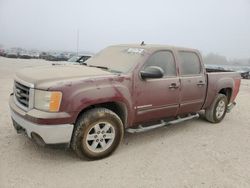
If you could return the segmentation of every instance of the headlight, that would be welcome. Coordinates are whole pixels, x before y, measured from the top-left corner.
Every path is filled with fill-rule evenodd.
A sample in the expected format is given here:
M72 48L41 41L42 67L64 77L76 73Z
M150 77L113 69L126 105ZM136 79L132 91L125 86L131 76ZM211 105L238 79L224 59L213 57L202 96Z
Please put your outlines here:
M52 112L58 112L60 107L62 97L62 93L57 91L51 91L35 90L35 94L34 107L37 109Z

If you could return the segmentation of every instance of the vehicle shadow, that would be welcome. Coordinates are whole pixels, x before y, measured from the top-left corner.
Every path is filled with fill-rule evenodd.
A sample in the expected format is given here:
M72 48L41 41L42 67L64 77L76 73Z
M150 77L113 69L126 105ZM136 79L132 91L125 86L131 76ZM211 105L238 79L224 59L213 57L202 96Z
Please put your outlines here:
M125 133L124 139L123 142L121 151L125 153L127 149L129 149L135 145L140 145L150 143L155 141L159 139L159 138L170 139L174 136L180 136L180 138L188 132L196 131L200 126L207 126L211 125L210 123L206 121L204 115L202 114L201 113L199 118L194 120L190 120L183 122L175 124L169 125L163 127L148 131L140 133Z
M53 161L77 161L81 161L70 148L63 144L50 145L40 146L38 145L30 139L21 135L20 134L19 140L20 138L20 142L18 143L23 143L24 146L22 148L24 154L22 155L28 155L33 157L31 158L44 159L42 160Z

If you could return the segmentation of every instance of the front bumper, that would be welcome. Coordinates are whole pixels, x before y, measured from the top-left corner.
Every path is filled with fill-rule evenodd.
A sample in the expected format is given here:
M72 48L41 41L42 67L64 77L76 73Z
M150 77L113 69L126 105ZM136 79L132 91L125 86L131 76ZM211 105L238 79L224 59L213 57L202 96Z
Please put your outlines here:
M13 107L13 102L11 97L10 102L10 107L11 115L13 122L13 124L18 133L24 132L29 138L36 140L39 138L41 142L43 142L46 144L61 144L70 143L73 130L73 124L49 124L51 125L45 124L39 124L31 121L25 118L24 119L25 115L20 115L20 111L16 112Z

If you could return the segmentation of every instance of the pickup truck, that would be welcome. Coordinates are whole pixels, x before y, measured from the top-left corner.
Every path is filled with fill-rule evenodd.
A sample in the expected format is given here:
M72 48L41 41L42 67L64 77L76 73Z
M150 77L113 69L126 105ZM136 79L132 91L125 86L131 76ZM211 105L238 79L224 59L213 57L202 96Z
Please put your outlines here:
M80 158L98 159L106 157L116 150L122 139L125 131L132 133L140 132L199 117L199 111L205 111L204 116L210 123L219 123L235 104L235 99L239 90L241 79L240 74L233 72L224 72L220 70L205 69L200 52L193 49L161 45L137 44L115 45L106 48L89 59L82 65L66 65L34 67L23 69L17 72L14 79L14 90L9 99L9 103L13 124L18 133L24 133L38 144L64 144L73 149Z

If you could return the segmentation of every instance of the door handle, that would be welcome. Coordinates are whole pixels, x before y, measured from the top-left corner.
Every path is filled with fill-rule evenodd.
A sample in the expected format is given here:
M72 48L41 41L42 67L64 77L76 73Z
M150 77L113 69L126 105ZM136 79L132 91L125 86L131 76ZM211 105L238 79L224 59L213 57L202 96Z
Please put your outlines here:
M206 84L202 81L198 81L200 82L196 84L199 86L202 86Z
M169 89L176 89L180 87L175 83L171 83L169 87Z

